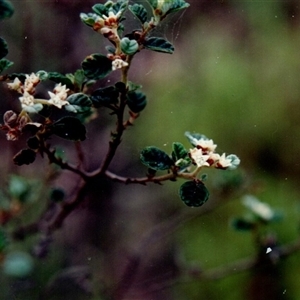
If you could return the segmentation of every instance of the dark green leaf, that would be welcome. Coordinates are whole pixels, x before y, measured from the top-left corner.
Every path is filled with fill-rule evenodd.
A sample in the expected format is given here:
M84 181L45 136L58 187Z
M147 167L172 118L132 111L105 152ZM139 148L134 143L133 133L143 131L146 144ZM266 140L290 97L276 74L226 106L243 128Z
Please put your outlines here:
M9 1L4 0L0 0L0 20L3 19L8 18L12 16L14 12L14 8L11 2Z
M24 73L11 73L13 74L9 74L8 77L10 80L14 80L17 76L19 80L20 80L23 84L26 78L26 74Z
M61 83L62 85L66 85L67 88L72 89L74 88L74 86L71 80L66 76L57 72L48 72L48 79L56 83Z
M141 155L140 153L140 158L143 164L150 168L154 170L166 170L170 169L173 164L174 164L171 158L165 152L154 146L149 146L142 150Z
M82 68L84 71L85 76L89 79L100 79L106 77L112 70L112 61L105 56L100 54L92 54L86 58L82 63Z
M6 70L14 64L14 63L4 58L0 60L0 73Z
M78 69L74 74L74 83L81 89L83 84L85 80L85 78L84 71L82 69Z
M173 145L172 158L173 156L174 161L176 161L180 159L184 159L188 156L188 152L182 144L178 142L174 142Z
M98 89L93 92L91 96L91 99L95 107L105 106L118 103L119 94L119 90L114 86L109 86L107 87Z
M166 15L172 13L186 8L190 6L190 5L183 0L175 0L170 8L166 14Z
M155 9L157 8L158 0L148 0L149 4Z
M147 10L145 9L143 5L139 4L134 4L129 6L130 11L139 19L142 24L144 24L147 20Z
M67 116L60 119L51 125L50 128L52 133L62 138L69 140L76 141L80 140L81 141L85 140L86 136L86 131L85 127L80 121L80 120L74 117Z
M104 5L99 3L100 4L94 4L96 5L92 6L92 10L101 17L103 16L101 15L105 15L108 16L108 7Z
M121 48L122 52L128 55L132 55L138 51L139 47L139 46L136 40L131 40L127 37L123 37L121 41Z
M188 181L181 185L179 193L180 195L181 200L188 206L193 207L197 207L201 206L207 201L209 197L209 193L207 189L204 184L200 181Z
M147 39L146 39L143 45L144 45L145 48L154 51L161 52L171 54L175 51L174 46L169 42L162 38L156 37L151 37Z
M147 103L146 95L144 93L135 91L133 92L129 92L127 95L127 104L130 110L135 113L139 113L140 112L146 107Z
M97 14L91 13L86 14L84 13L80 13L80 18L84 24L85 23L88 26L93 27L96 22L98 17Z
M118 0L117 2L112 5L112 8L115 14L118 14L120 11L122 15L126 9L128 4L128 0Z
M23 149L14 156L13 160L16 165L20 166L25 164L28 165L34 162L36 157L36 153L34 150L30 149Z
M0 36L0 59L4 58L8 53L8 49L6 41L2 38Z
M65 105L65 109L72 112L77 113L82 113L87 111L90 110L91 104L92 106L92 102L90 99L86 94L80 93L76 93L71 95L65 100L69 102L69 104L67 105Z

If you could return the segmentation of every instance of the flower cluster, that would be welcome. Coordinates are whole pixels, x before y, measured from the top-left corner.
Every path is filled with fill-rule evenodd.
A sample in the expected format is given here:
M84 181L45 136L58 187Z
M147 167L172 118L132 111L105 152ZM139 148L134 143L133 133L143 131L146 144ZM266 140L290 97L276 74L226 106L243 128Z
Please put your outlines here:
M217 146L212 139L209 139L203 135L199 135L195 136L187 132L186 135L189 139L194 148L189 150L189 156L194 164L199 168L204 167L214 167L220 169L235 169L240 164L240 160L237 156L233 154L227 155L224 153L221 155L214 152Z
M50 97L49 101L42 99L37 99L34 97L35 91L36 86L40 83L40 79L38 74L32 73L30 75L26 74L26 78L23 84L17 76L12 83L7 83L9 89L16 91L23 95L19 98L22 108L22 110L28 113L35 113L39 111L43 108L43 104L53 105L61 109L63 105L67 105L70 103L65 99L67 98L69 89L68 90L64 84L62 87L61 83L57 84L52 92L48 92Z

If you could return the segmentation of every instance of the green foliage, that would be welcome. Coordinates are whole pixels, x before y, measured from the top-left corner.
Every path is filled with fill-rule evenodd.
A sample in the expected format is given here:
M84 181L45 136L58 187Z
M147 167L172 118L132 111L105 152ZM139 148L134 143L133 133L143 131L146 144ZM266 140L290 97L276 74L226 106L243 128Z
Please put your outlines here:
M143 46L147 49L154 51L171 54L175 51L174 46L169 42L162 38L158 37L151 37L144 40Z
M6 233L3 228L0 227L0 253L2 253L7 247L9 243L8 237Z
M167 170L171 168L174 164L174 163L170 157L163 151L158 148L153 146L149 146L142 150L141 155L140 153L140 158L143 164L150 168L154 170Z
M131 91L133 92L128 92L127 97L127 104L130 110L135 113L139 113L140 112L146 107L147 103L146 95L144 93L136 91Z
M11 198L16 199L21 202L23 203L28 201L32 192L32 187L28 181L24 177L15 175L11 175L9 179L8 186L8 191Z
M139 19L142 24L144 24L147 20L147 11L144 7L143 5L135 3L135 4L129 6L130 11Z
M121 48L122 52L128 55L132 55L136 53L138 51L139 47L139 46L136 40L130 40L129 38L125 37L121 40Z
M11 2L6 0L0 0L0 20L7 18L10 18L13 14L14 12L14 8Z
M97 53L96 54L92 54L87 57L82 63L82 68L86 77L89 79L100 79L106 77L112 70L112 61L105 56Z
M181 200L188 206L193 207L197 207L201 206L207 201L209 197L209 193L207 189L204 184L200 181L198 180L194 180L196 181L188 181L181 185L179 192Z
M172 157L174 161L176 161L180 159L186 159L188 155L188 152L182 144L178 142L174 142L172 146L173 151L172 152Z
M8 60L3 58L3 59L0 60L0 73L6 70L14 64L14 63Z
M85 94L81 93L76 93L71 95L65 100L69 102L69 104L65 106L66 110L67 110L74 113L84 113L91 110L90 109L92 104L92 102L89 97Z
M81 141L85 140L86 136L86 131L85 127L80 121L78 118L68 116L60 119L49 126L51 133L56 135L62 138L73 141Z
M108 87L101 88L94 91L91 96L91 102L92 100L94 106L96 107L105 106L112 104L117 104L118 102L119 94L119 90L115 87L117 86L106 86Z

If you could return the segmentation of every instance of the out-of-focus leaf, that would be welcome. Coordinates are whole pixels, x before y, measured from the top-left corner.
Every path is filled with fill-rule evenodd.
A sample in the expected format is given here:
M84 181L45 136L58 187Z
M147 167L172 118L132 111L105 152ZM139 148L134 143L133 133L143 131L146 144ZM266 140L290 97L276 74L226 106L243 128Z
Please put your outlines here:
M0 0L0 20L7 18L10 18L13 14L14 12L14 8L11 2L6 0Z
M14 156L13 160L16 165L20 166L25 164L28 165L34 162L36 157L36 153L34 150L30 149L23 149Z
M14 63L4 58L0 60L0 73L6 70L14 64Z

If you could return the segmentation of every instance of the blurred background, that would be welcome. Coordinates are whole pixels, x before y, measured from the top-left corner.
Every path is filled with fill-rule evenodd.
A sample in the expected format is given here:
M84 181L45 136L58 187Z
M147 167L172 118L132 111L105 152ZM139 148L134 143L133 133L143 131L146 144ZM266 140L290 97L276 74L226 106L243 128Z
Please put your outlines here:
M41 229L39 233L20 241L11 241L3 260L10 254L23 255L25 275L7 271L3 266L0 275L1 299L106 299L124 276L124 269L138 256L139 265L133 268L133 284L120 299L228 300L249 299L300 299L300 251L295 251L285 259L261 266L258 259L254 268L242 272L220 269L217 278L201 276L202 272L229 265L243 258L259 257L260 245L252 232L237 231L230 225L233 219L247 212L241 201L243 195L252 194L278 211L282 217L278 222L261 228L263 235L277 245L284 245L298 239L299 232L300 126L300 3L296 0L267 1L201 0L189 0L191 7L165 20L155 33L167 39L175 45L175 53L170 55L144 51L136 56L129 74L129 79L142 85L148 99L147 108L125 134L110 170L124 176L144 176L147 170L139 161L139 153L146 146L154 145L170 153L173 141L180 142L189 147L184 131L199 132L214 140L220 153L234 153L241 158L240 170L231 172L214 170L208 174L207 184L211 195L209 202L199 209L185 207L177 194L181 182L166 182L162 186L151 184L146 186L124 185L113 182L98 182L80 207L68 217L63 227L50 237ZM12 1L16 11L12 18L0 22L0 32L9 44L9 59L15 63L9 72L56 71L63 73L74 72L87 55L98 52L105 53L106 41L81 22L79 12L88 12L97 1L63 0ZM15 167L12 162L12 156L24 146L25 138L13 143L7 141L3 132L0 136L1 154L0 177L2 202L6 201L5 194L14 181L27 184L34 195L20 216L5 226L8 231L36 220L49 204L48 189L63 188L67 196L72 194L79 179L69 173L56 174L49 182L49 173L58 171L40 158L31 166ZM106 109L99 109L99 118L88 124L88 138L82 144L87 169L92 170L97 167L107 149L110 132L115 122ZM1 86L0 116L11 106L17 107L16 97ZM69 160L76 162L74 146L59 139L53 139L53 145L59 145ZM116 74L100 82L104 87L119 79ZM136 28L138 24L128 13L128 28Z

